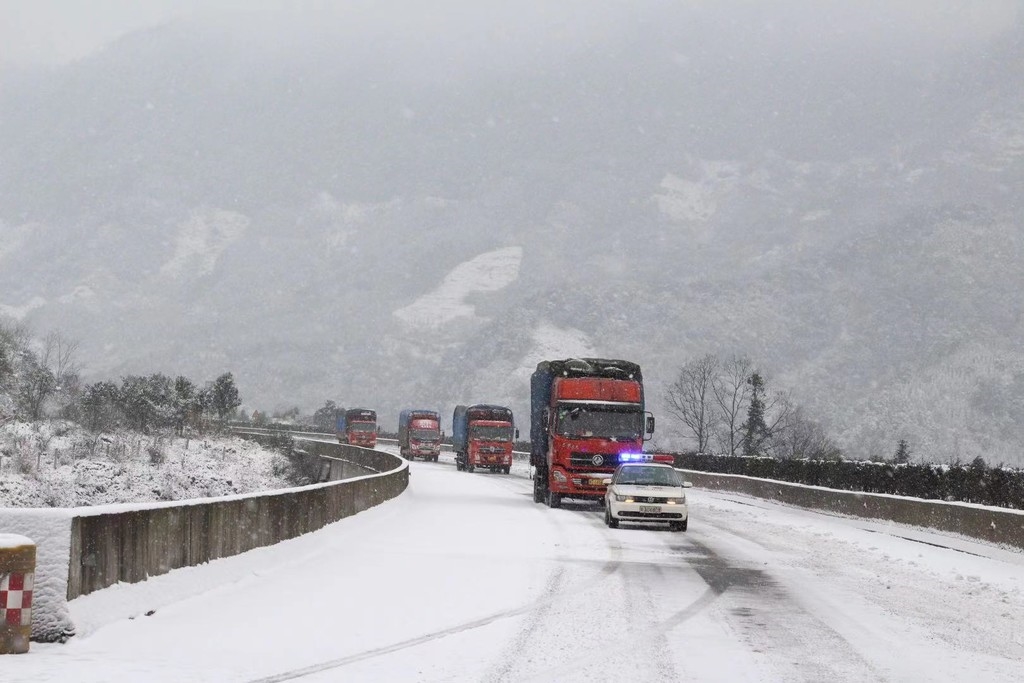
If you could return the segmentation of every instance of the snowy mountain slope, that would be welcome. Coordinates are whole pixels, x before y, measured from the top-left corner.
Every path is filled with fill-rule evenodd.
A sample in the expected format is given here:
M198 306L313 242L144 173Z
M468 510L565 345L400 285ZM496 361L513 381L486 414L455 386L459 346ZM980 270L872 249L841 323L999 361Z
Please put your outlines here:
M421 296L411 304L395 311L394 315L407 325L422 331L435 329L460 318L475 318L475 307L465 300L475 292L493 292L502 290L517 279L523 251L521 247L510 247L485 253L457 266L448 273L437 288Z
M938 460L978 453L996 461L1024 458L1009 417L985 396L1022 393L1010 374L1021 365L1022 211L1015 189L1024 185L1020 122L1024 112L1023 27L1013 24L951 50L930 40L898 41L883 28L791 3L757 9L762 22L730 23L727 9L649 2L634 13L600 2L602 20L575 27L564 42L539 43L564 29L531 15L534 52L502 37L455 46L432 34L410 44L336 40L331 29L267 36L243 24L174 24L127 37L95 55L51 72L0 74L0 310L80 339L89 378L158 370L201 377L231 368L246 399L263 408L355 403L377 407L385 424L411 403L437 405L446 415L457 401L506 401L521 414L529 397L524 378L541 354L620 356L643 363L653 412L663 415L660 394L684 360L705 353L746 352L859 454L890 454L898 437L908 437L917 454ZM462 278L495 258L495 281ZM864 33L879 32L875 51L857 48ZM659 420L659 442L672 443L671 423ZM566 331L562 341L549 344L550 330Z

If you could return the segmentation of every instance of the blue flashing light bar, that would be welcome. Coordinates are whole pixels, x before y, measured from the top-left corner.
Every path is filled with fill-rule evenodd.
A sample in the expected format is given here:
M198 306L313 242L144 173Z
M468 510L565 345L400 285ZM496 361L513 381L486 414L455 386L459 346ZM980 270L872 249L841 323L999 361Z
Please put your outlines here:
M619 462L650 462L654 460L652 454L644 453L619 453Z

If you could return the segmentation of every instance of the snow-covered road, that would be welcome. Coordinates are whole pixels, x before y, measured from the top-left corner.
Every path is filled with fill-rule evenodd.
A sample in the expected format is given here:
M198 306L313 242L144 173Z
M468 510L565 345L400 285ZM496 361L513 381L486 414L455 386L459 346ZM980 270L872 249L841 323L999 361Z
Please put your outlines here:
M0 658L1 681L307 681L602 681L606 680L795 681L1019 681L1024 670L1024 555L902 527L835 518L732 495L692 490L690 532L607 528L593 505L551 510L532 503L530 481L523 476L457 472L450 462L413 464L410 489L397 500L292 541L130 585L120 585L71 602L80 634L65 645L33 644L30 655Z

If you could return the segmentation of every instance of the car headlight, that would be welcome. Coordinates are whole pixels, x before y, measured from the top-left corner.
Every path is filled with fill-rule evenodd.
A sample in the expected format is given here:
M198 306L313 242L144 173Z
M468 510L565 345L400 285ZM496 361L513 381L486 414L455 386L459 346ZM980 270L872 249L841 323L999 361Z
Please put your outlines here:
M686 500L685 496L677 498L667 498L666 501L667 504L685 504Z
M614 497L617 502L623 502L630 503L635 502L633 498L629 496L617 494L614 494Z

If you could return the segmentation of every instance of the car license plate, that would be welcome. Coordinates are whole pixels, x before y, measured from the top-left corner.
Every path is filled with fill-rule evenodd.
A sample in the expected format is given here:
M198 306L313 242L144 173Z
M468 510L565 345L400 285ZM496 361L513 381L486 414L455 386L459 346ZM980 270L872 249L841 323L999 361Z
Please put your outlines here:
M603 479L589 479L589 485L594 486L603 486Z
M660 506L640 506L638 510L642 513L660 513L661 511Z

